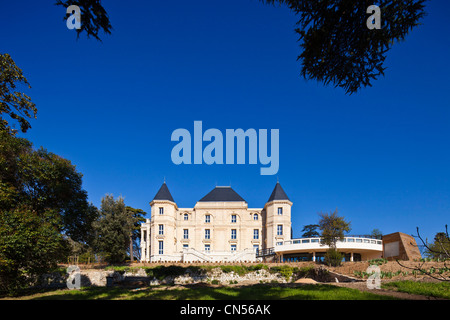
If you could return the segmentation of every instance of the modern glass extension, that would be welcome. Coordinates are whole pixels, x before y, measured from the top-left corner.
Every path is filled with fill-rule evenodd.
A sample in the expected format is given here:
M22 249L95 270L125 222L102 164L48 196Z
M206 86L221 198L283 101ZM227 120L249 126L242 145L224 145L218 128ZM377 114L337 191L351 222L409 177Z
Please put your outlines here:
M300 238L277 243L272 252L279 257L280 261L288 262L303 261L323 261L325 254L329 247L323 244L321 238ZM350 236L344 238L342 241L338 241L336 245L338 251L344 254L344 261L364 261L382 257L383 247L382 240L368 236Z

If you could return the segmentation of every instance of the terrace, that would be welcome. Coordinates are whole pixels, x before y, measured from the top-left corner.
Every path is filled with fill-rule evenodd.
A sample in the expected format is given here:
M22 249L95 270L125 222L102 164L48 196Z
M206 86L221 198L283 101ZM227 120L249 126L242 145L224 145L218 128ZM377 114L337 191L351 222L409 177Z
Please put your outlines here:
M275 247L257 251L257 257L263 257L273 255L277 255L283 261L318 261L323 259L325 253L330 247L322 243L322 239L317 237L318 238L303 238L287 240L288 241L277 242ZM358 261L374 259L382 257L383 248L383 244L381 239L369 236L347 236L341 241L337 241L337 250L343 253L346 261Z

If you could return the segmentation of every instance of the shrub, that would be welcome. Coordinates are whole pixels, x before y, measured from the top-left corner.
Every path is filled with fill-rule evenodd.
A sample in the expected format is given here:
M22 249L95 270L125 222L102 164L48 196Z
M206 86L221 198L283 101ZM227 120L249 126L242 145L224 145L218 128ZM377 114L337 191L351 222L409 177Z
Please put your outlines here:
M329 248L331 249L328 249L325 255L325 263L329 266L331 266L336 267L341 265L342 264L342 260L344 256L344 255L339 252L335 249L333 248Z
M249 268L243 265L224 265L219 268L225 273L235 272L237 274L241 276L244 275L249 272Z
M271 268L270 267L270 272L273 273L280 273L284 278L285 276L286 281L290 281L288 280L292 277L294 270L294 268L290 266L286 265L282 265L280 266L275 266Z
M117 272L121 274L122 275L126 272L128 272L132 269L128 266L108 266L104 269L107 270L112 270Z
M246 268L250 271L256 271L263 270L261 269L267 270L269 269L267 265L263 264L259 263L261 264L251 265Z
M175 277L183 274L186 272L187 268L179 266L155 266L157 267L147 269L146 272L148 276L152 276L158 279L158 280L162 280L167 277L171 276Z
M308 265L310 266L305 266L301 268L296 272L298 277L313 277L315 273L315 266L313 265Z

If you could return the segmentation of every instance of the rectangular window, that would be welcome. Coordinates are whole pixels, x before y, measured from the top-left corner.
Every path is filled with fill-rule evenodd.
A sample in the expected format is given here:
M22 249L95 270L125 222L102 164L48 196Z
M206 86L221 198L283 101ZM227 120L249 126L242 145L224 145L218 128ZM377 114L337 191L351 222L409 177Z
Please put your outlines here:
M231 251L233 251L231 252L236 251L236 244L232 244L231 247Z
M209 252L210 250L210 244L205 244L205 247L204 248L206 252Z
M160 224L159 227L159 235L164 235L164 225Z
M236 239L236 229L232 229L231 232L231 239Z
M187 249L189 247L188 244L183 244L183 249Z
M184 220L187 221L188 221L189 217L188 214L184 214Z
M189 230L187 229L183 229L183 239L189 239Z
M258 229L254 229L253 234L253 239L259 239L259 230Z
M164 214L164 208L163 207L159 207L159 214L162 214L160 215Z
M256 253L258 253L259 247L259 245L253 245L253 248Z
M205 223L210 223L210 215L205 215Z
M164 249L163 241L159 241L159 253L161 256L164 252L163 248Z
M210 229L205 229L205 239L210 239Z
M283 213L283 208L282 207L278 207L278 215L282 215Z
M283 225L277 225L277 235L283 235Z
M231 215L231 223L236 223L237 220L237 216L235 215Z

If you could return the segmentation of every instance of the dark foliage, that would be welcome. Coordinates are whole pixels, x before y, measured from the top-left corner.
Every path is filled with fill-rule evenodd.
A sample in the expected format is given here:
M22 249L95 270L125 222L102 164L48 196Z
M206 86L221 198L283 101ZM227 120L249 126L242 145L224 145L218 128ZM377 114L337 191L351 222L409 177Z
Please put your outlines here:
M419 25L419 20L425 16L424 5L425 0L382 0L375 3L371 0L261 0L267 3L273 4L277 2L286 5L300 17L295 30L299 35L300 46L303 52L297 58L302 62L301 75L308 80L314 79L327 85L331 83L337 87L341 87L349 94L355 93L363 87L370 86L380 75L384 75L386 54L396 41L404 40L407 34L415 27ZM369 6L374 4L379 6L381 10L381 29L368 29L366 23L370 15L366 11Z
M60 0L56 0L56 5L65 6L63 7L67 8L72 5L76 5L80 8L81 12L81 28L76 30L78 39L82 32L86 32L88 38L91 36L100 41L99 32L101 30L107 34L111 34L112 27L107 13L102 5L100 0L68 0L64 1ZM71 14L66 14L65 21Z

